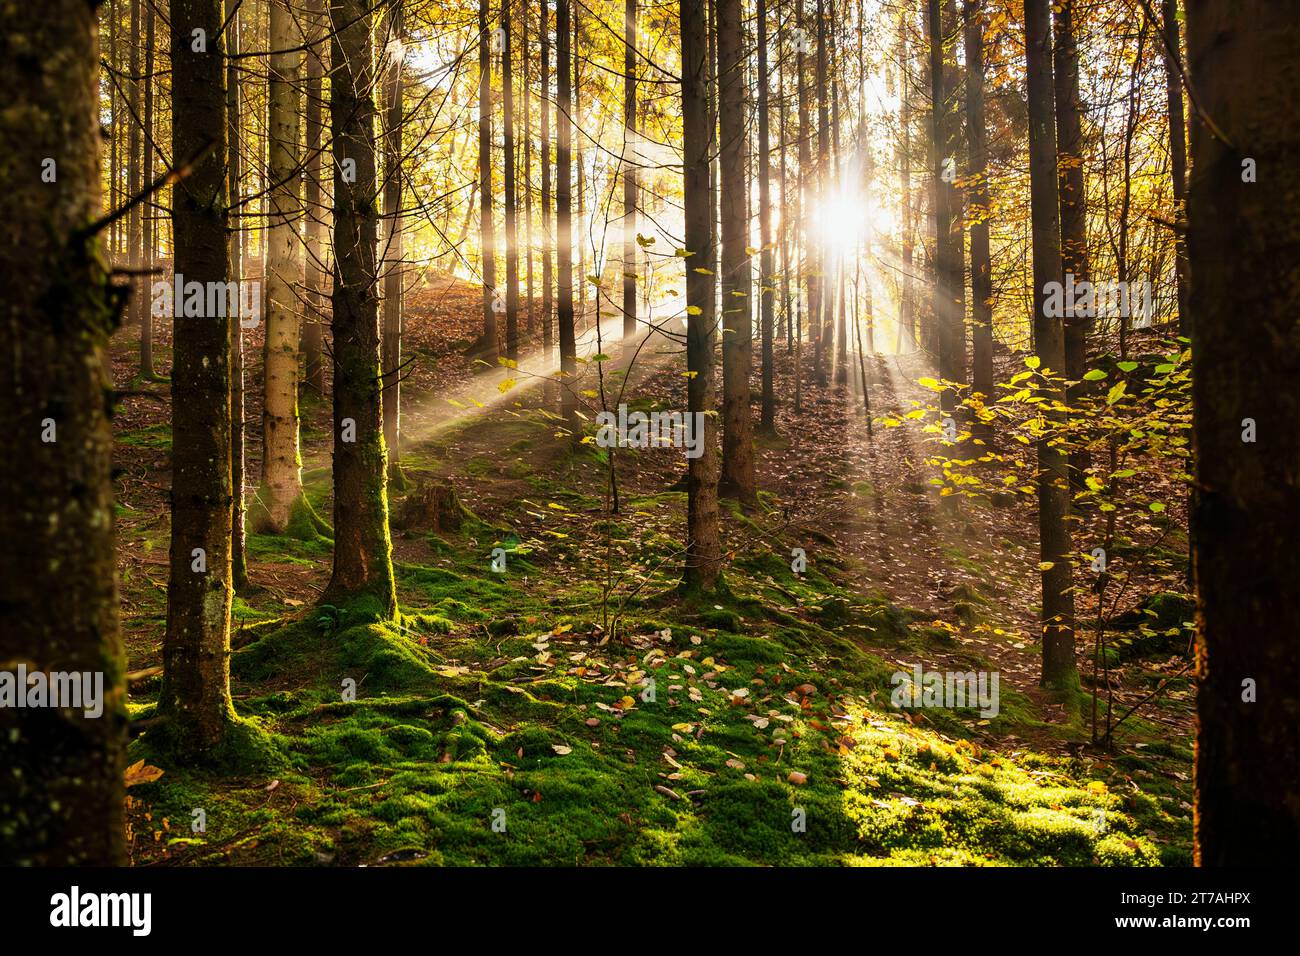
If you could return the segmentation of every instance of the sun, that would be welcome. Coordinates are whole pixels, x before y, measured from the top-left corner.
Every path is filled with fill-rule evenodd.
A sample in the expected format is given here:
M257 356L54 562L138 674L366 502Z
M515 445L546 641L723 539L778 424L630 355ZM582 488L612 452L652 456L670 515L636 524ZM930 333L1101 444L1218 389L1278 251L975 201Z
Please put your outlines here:
M822 242L833 250L843 253L851 253L857 250L862 242L893 231L893 220L889 209L876 201L875 196L866 196L859 192L837 191L816 207L813 225Z

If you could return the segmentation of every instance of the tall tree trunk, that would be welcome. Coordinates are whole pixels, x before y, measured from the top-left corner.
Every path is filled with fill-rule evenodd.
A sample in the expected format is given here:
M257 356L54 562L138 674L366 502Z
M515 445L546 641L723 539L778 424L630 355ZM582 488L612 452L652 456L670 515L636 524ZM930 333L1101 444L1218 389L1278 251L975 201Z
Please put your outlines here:
M827 84L830 80L826 38L826 17L823 0L816 0L816 79L818 134L817 184L819 209L829 201L830 180L830 117ZM815 244L814 260L816 273L813 283L816 295L810 301L810 330L815 338L815 361L817 382L821 385L827 384L832 344L833 303L829 294L829 244L820 236Z
M325 25L326 17L323 0L305 0L305 16L309 37L313 42L306 54L305 123L306 153L305 160L305 239L306 313L302 329L304 385L322 397L325 392L325 365L323 359L323 314L326 279L324 235L324 218L327 211L322 192L324 177L323 122L323 78L326 56Z
M330 5L332 66L330 110L334 149L334 277L332 301L334 452L333 456L335 545L332 576L321 601L337 606L355 601L380 617L391 618L396 612L386 487L386 452L382 436L380 328L377 295L377 240L374 79L375 63L372 35L372 10L364 0L332 0ZM355 161L355 177L343 175L348 160Z
M760 427L768 433L774 432L775 408L773 356L774 315L775 301L772 223L771 218L771 153L768 94L767 15L766 0L757 0L757 54L759 182L760 252L760 271L761 399Z
M232 585L236 592L247 590L246 519L245 388L243 330L237 313L229 323L230 343L231 467L232 489L232 530L231 547ZM235 57L241 50L241 18L236 10L226 29L229 56L226 67L227 137L227 191L231 210L239 209L242 171L240 116L239 62ZM231 281L237 284L243 281L242 229L235 227L228 233L228 252Z
M1046 304L1049 284L1062 282L1061 241L1053 96L1052 43L1049 0L1025 0L1027 93L1028 97L1035 350L1041 362L1038 391L1050 403L1064 399L1058 380L1064 365L1064 336L1061 318L1049 316ZM1065 522L1069 498L1066 458L1050 441L1051 435L1061 424L1060 413L1045 412L1050 432L1037 442L1041 582L1042 684L1062 688L1075 679L1073 595L1071 591L1072 551L1069 531Z
M992 313L993 301L989 231L990 206L988 185L984 95L984 23L983 0L966 0L964 8L965 21L966 97L970 187L969 198L973 365L972 374L972 391L986 403L994 402ZM992 437L991 425L977 420L973 424L974 435L986 441Z
M232 598L232 498L229 334L230 308L223 315L177 316L174 321L174 360L172 374L172 510L167 628L163 646L164 673L157 711L167 721L169 744L179 753L192 756L212 753L226 740L235 720L229 689L229 627ZM227 128L222 0L173 0L171 6L172 158L178 164L206 149L192 167L191 176L173 185L172 208L175 271L188 285L228 282L226 170ZM195 30L206 36L206 50L193 49Z
M956 148L954 72L953 54L946 40L955 15L951 0L928 0L932 110L932 139L935 161L934 177L935 277L932 303L938 342L940 376L947 381L961 383L964 378L964 309L960 298L962 283L960 204L955 185ZM941 407L945 413L955 412L958 393L952 388L945 388L941 395Z
M1185 231L1187 180L1186 123L1179 66L1181 45L1178 18L1178 0L1163 0L1163 25L1167 105L1169 132L1170 166L1176 226L1174 238L1179 335L1189 336L1188 305L1188 267Z
M803 327L806 322L812 341L817 342L815 319L816 279L812 271L812 230L809 223L809 213L812 207L811 194L812 185L810 92L808 88L806 55L809 45L803 0L796 0L795 16L797 24L796 57L798 120L798 216L801 232L795 235L799 249L799 300L796 317L794 370L795 374L795 412L802 412L802 353ZM815 355L819 355L819 350L815 348Z
M387 232L385 250L382 355L383 384L382 395L384 440L388 455L390 481L399 488L405 484L400 465L400 421L403 321L403 224L401 211L402 195L402 129L404 121L402 67L404 52L404 12L402 0L394 0L389 8L388 46L383 85L384 166L383 201Z
M484 331L477 355L488 367L496 367L499 346L496 314L505 307L496 288L496 243L493 219L492 146L491 43L488 23L489 0L479 0L478 20L479 32L479 74L478 121L479 145L478 168L480 207L481 276L483 284L483 307Z
M636 272L637 266L637 213L638 173L641 156L639 145L637 117L637 33L638 17L637 0L625 0L624 49L624 120L625 132L624 161L622 298L624 339L633 339L637 332Z
M297 14L288 7L288 0L270 0L268 166L270 214L266 236L266 323L264 347L264 389L262 477L253 517L255 531L284 533L302 497L298 404L300 313L298 290L302 284L303 267L302 244L299 230L302 218L300 95L304 57L299 47L303 40Z
M721 567L721 549L718 521L716 423L713 407L713 331L716 320L711 232L712 202L709 190L711 140L707 60L705 0L680 0L685 225L687 325L688 412L703 423L700 456L688 459L687 485L688 503L687 547L683 586L687 592L713 592L718 585Z
M142 189L143 158L140 120L141 116L144 82L140 79L141 19L141 8L145 0L130 0L130 39L128 92L129 96L129 116L127 162L128 186L127 193L128 199L136 197ZM143 262L142 206L137 205L127 213L127 264L129 269L138 270ZM139 324L141 331L141 375L145 378L144 357L144 314L148 311L146 297L141 292L145 284L139 276L131 276L131 282L136 291L131 297L129 308L131 324Z
M103 674L103 714L38 707L0 707L0 739L5 740L4 784L0 786L0 864L8 866L121 866L125 861L122 775L126 742L125 661L119 635L114 539L108 340L118 322L122 291L110 288L96 240L79 233L101 214L99 58L95 5L57 0L54 6L20 3L7 9L0 39L0 81L9 99L0 117L0 147L7 187L0 191L0 213L10 232L0 247L0 274L23 279L7 283L0 314L8 356L0 366L0 424L6 437L6 454L0 457L0 541L0 662L26 662L29 673L59 671ZM56 186L42 180L43 163L55 160Z
M784 38L786 31L777 31L777 85L780 198L781 207L784 211L779 220L781 267L780 279L787 354L793 350L793 332L792 297L790 280L792 269L789 220L796 210L797 195L790 187L790 171L788 165L788 126L784 63L788 55Z
M503 123L503 157L506 258L506 289L505 300L507 357L514 363L519 359L519 289L517 209L514 128L514 101L510 0L502 0L501 10Z
M1055 10L1054 81L1058 140L1057 153L1060 206L1062 268L1064 275L1073 275L1076 284L1091 280L1086 230L1087 218L1083 141L1079 84L1079 58L1074 21L1074 0L1062 0ZM1086 342L1090 321L1067 303L1064 319L1064 368L1067 379L1080 383L1086 369ZM1072 482L1081 485L1088 460L1086 453L1076 452L1070 456ZM1072 409L1082 393L1082 383L1067 387L1067 403Z
M534 256L535 236L533 228L532 172L533 141L531 119L531 73L529 51L529 5L523 2L520 9L521 25L520 58L521 68L521 81L520 85L523 113L523 134L524 148L522 181L524 213L523 242L523 251L525 258L525 340L531 348L535 343L534 268Z
M899 17L899 43L900 97L899 121L900 129L899 182L902 240L902 285L899 310L899 334L895 350L901 351L903 334L907 337L909 346L914 348L918 345L913 288L915 238L911 165L912 90L913 86L910 66L912 57L908 41L910 28L905 11Z
M551 102L549 0L540 0L540 22L539 29L541 49L540 88L541 186L539 218L542 224L542 318L543 354L549 364L553 346L553 329L552 320L554 305L552 297L554 285L553 268L553 243L550 223L552 154L551 145Z
M558 274L557 316L561 370L561 410L576 442L578 429L577 408L573 378L577 370L573 294L573 233L571 211L571 161L572 111L571 84L573 73L570 52L570 33L569 0L556 0L557 91L556 206L557 210Z
M745 179L748 167L744 73L745 55L741 0L716 0L719 96L721 220L721 259L723 387L723 446L720 494L737 497L746 508L757 505L750 407L750 382L752 334L752 289Z
M1203 119L1192 130L1193 175L1188 200L1189 301L1194 360L1193 396L1196 500L1192 518L1195 578L1198 584L1196 862L1204 867L1271 864L1300 857L1300 806L1296 800L1294 768L1300 765L1300 725L1295 714L1300 665L1293 642L1300 616L1300 552L1295 548L1294 529L1300 526L1300 429L1300 394L1295 387L1300 348L1295 319L1300 307L1300 271L1295 258L1300 229L1294 210L1300 177L1294 158L1300 127L1291 78L1300 44L1300 8L1257 0L1188 0L1186 6L1190 80L1198 98L1198 113L1218 125L1213 131ZM1243 442L1244 419L1255 422L1257 441ZM1258 176L1244 174L1249 159Z
M145 35L144 90L144 138L143 153L144 167L143 182L152 183L155 176L154 165L155 150L154 131L155 125L154 92L154 51L156 28L156 12L151 3L146 13ZM141 377L148 382L156 377L153 360L153 317L151 304L143 294L150 284L147 279L140 287L141 305L139 316L141 327ZM142 269L151 270L154 264L156 243L156 230L154 210L155 198L151 196L142 208L143 224L143 244Z

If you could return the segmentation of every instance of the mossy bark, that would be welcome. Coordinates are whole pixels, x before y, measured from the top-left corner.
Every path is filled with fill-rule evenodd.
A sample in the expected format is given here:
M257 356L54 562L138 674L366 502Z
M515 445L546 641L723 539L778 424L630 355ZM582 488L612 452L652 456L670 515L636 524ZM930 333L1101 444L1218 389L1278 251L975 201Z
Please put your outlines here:
M0 118L0 215L9 226L0 247L0 273L10 278L0 309L6 356L0 364L0 424L7 442L0 466L0 670L100 672L104 675L103 715L91 719L82 709L2 708L0 718L0 865L117 865L125 862L122 771L126 721L125 669L120 641L113 542L114 506L110 476L112 443L106 346L121 302L110 287L97 244L76 234L101 214L98 61L96 8L85 3L54 0L54 5L10 4L0 36L0 82L8 97ZM42 180L43 162L53 159L56 181Z
M396 612L386 489L387 456L383 437L380 354L380 329L376 281L378 216L375 153L374 53L369 10L358 0L335 0L330 7L333 64L330 107L335 149L334 214L335 281L333 290L334 450L333 456L335 539L333 574L321 602L337 605L363 597L374 598L387 618ZM355 179L344 174L344 160L355 161Z
M235 719L229 691L229 627L232 596L232 508L230 366L229 316L180 317L176 318L172 380L172 515L167 629L163 647L164 675L157 712L169 722L168 733L174 751L197 756L221 746ZM172 199L175 269L189 281L221 284L228 280L226 148L227 127L223 25L224 17L222 0L176 0L171 7L172 115L178 119L173 125L172 154L178 163L198 154L189 175L174 186ZM206 33L206 52L193 50L195 30Z

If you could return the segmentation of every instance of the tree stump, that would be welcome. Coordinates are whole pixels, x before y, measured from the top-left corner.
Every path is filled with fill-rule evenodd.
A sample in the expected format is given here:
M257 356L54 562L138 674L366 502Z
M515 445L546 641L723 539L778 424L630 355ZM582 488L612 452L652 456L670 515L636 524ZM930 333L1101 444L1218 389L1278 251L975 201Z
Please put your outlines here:
M467 513L452 486L443 481L419 481L412 490L402 501L390 523L399 530L418 530L439 533L459 530Z

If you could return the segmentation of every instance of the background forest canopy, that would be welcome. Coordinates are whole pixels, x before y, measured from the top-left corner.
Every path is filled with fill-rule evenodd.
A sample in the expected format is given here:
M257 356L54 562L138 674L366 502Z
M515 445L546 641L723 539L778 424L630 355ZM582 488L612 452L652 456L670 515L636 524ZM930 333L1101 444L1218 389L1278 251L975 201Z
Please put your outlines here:
M1300 25L1266 35L1260 0L1241 31L1213 0L1186 0L1203 25L1186 36L1179 0L492 0L108 0L51 30L20 9L6 61L27 99L0 118L19 175L40 178L1 265L41 279L7 306L17 360L2 370L20 446L0 474L15 503L0 514L15 551L0 562L0 663L105 675L102 719L0 706L13 774L0 798L0 860L31 864L645 864L1167 865L1259 861L1300 838L1282 767L1300 762L1280 641L1298 564L1277 529L1298 521L1287 371L1296 346L1286 282L1242 270L1294 251L1269 218L1295 198L1279 176L1294 121L1235 92L1248 63L1281 76ZM1270 345L1244 358L1229 324Z

